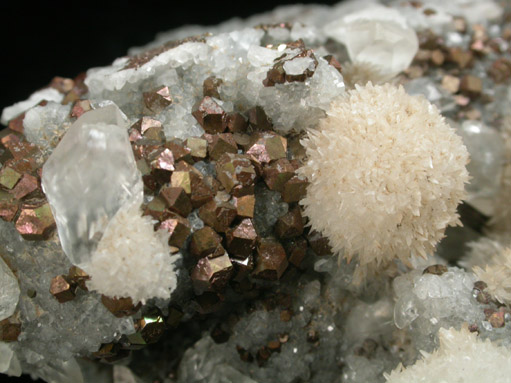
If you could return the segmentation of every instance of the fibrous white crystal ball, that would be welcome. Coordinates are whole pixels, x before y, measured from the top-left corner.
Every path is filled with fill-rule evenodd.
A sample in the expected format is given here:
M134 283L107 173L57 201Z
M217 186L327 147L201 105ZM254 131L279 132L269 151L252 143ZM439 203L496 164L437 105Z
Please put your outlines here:
M477 332L471 332L464 327L459 331L453 328L447 329L442 328L439 332L440 347L431 354L423 352L423 359L418 361L413 365L405 368L401 365L390 374L384 374L387 382L392 383L398 383L421 382L426 383L449 382L477 383L484 382L508 382L511 371L511 352L505 347L499 346L487 339L483 341L478 337Z
M344 255L348 260L356 254L361 266L376 267L387 264L397 258L407 264L411 256L419 255L424 256L432 252L447 226L459 224L456 207L466 195L464 187L469 177L466 168L468 153L461 139L445 121L437 109L421 96L409 96L403 88L390 85L376 86L369 84L351 91L345 96L333 102L326 118L320 121L318 128L310 131L307 138L302 141L308 157L307 163L299 171L310 180L306 196L302 201L312 228L327 236L334 252Z
M330 37L344 44L352 62L370 64L378 68L380 73L391 77L408 68L418 50L418 39L414 30L408 26L405 18L396 10L375 4L347 15L339 20L334 21L325 26L325 33Z

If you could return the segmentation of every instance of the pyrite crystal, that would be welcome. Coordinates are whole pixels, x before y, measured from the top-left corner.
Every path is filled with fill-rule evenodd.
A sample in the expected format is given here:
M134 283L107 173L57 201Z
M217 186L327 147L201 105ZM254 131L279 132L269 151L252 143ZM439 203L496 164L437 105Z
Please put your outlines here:
M4 109L0 141L0 373L19 376L22 372L48 382L285 383L396 383L418 381L508 382L510 374L511 310L510 232L511 90L511 2L488 0L427 1L346 2L333 6L299 5L213 27L194 27L195 36L182 38L189 28L160 34L156 41L116 60L111 66L92 69L73 78L57 77L27 100ZM441 195L409 192L433 185L449 191L450 164L457 159L450 141L431 144L431 117L438 109L461 139L472 157L468 169L472 177L466 200L457 209L463 226L445 231L445 239L425 258L378 264L362 285L355 284L365 268L357 255L347 260L335 245L340 239L316 228L306 207L313 198L326 213L320 219L346 242L368 244L390 256L397 247L414 252L410 244L428 236L414 227L414 237L384 248L374 231L349 231L373 222L391 233L414 226L405 217L389 225L387 218L402 204L418 206L415 217L425 219L420 207ZM410 107L391 115L375 108L382 101L360 96L355 111L341 102L368 89L388 89L383 99L392 101L397 88L377 85L388 82L427 99L427 114ZM419 130L423 135L413 142L398 134L390 141L381 128L368 137L356 130L394 124L394 120L414 122L397 128ZM356 213L347 218L332 199L352 200L356 192L374 204L348 206ZM431 169L431 153L441 150L449 160L433 168L447 178L427 176L414 168ZM323 123L342 111L351 117L326 136ZM409 147L410 167L400 169L393 149ZM397 174L371 189L359 186L381 173ZM382 113L372 121L356 119L360 111ZM369 137L378 144L370 150L364 149ZM327 181L316 190L314 180L318 176ZM319 162L310 155L315 152L325 154ZM383 150L385 162L374 155ZM361 147L356 161L350 156Z

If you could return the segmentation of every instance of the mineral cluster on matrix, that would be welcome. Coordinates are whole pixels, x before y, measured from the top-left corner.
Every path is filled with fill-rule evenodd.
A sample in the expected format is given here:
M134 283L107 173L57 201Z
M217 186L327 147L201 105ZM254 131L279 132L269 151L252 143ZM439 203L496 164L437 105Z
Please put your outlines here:
M511 2L492 0L352 1L333 5L290 5L243 20L234 19L213 27L190 26L159 34L153 43L133 49L107 67L93 68L73 78L55 77L48 86L2 111L0 141L0 372L9 376L27 375L51 383L369 383L427 382L509 383L511 375Z

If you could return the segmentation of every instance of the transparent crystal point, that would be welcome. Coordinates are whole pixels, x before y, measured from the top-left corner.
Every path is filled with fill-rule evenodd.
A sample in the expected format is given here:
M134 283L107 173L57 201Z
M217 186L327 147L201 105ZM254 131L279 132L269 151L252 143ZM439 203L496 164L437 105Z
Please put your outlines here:
M12 315L17 305L19 299L20 291L17 279L2 258L0 256L0 321Z
M62 247L72 263L79 265L87 262L100 240L110 220L122 206L135 200L143 200L143 185L128 138L127 128L128 122L120 110L114 104L105 107L87 112L71 126L46 163L43 168L42 184L55 218Z

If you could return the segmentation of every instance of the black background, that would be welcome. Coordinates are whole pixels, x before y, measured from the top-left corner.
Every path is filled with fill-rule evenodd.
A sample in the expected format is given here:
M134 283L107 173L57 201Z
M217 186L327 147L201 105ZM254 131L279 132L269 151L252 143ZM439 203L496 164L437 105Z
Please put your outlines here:
M209 1L202 3L195 0L169 0L165 1L141 0L137 3L126 1L103 1L79 0L57 1L53 0L32 2L26 1L5 1L0 1L0 32L1 66L0 111L5 107L26 99L34 91L47 85L54 76L73 77L91 67L109 65L115 58L125 55L130 47L139 46L152 41L156 33L189 24L214 25L234 17L244 18L260 12L269 11L279 5L296 4L297 0L261 1ZM0 381L19 382L33 382L29 377L8 378L0 373ZM320 0L316 1L298 1L302 3L312 3L333 4L338 1Z

